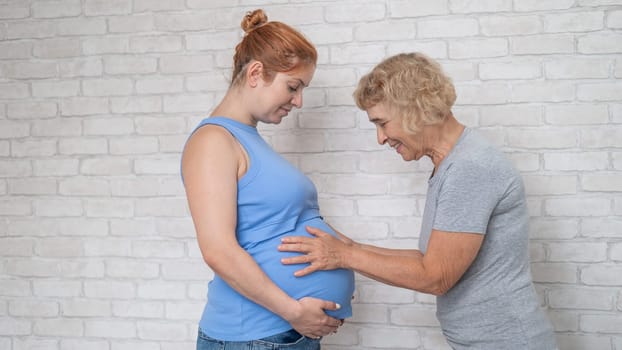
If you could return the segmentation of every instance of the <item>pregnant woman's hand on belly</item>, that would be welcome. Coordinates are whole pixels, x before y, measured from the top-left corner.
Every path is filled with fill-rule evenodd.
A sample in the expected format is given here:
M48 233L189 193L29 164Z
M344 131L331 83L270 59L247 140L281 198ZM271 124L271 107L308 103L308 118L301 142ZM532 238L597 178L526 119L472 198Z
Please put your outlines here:
M304 253L303 255L281 259L281 262L286 265L299 264L303 264L308 263L309 265L303 269L295 272L295 276L300 277L307 275L319 270L332 270L340 268L347 268L345 256L348 245L353 244L353 241L336 231L339 236L339 239L317 228L307 226L307 231L316 238L312 238L300 236L291 236L282 238L282 244L278 246L279 251Z
M340 308L339 304L330 301L326 301L311 297L305 297L297 301L299 307L292 311L291 315L287 315L286 319L297 332L311 338L318 338L329 334L335 332L343 322L326 314L324 310L336 310Z

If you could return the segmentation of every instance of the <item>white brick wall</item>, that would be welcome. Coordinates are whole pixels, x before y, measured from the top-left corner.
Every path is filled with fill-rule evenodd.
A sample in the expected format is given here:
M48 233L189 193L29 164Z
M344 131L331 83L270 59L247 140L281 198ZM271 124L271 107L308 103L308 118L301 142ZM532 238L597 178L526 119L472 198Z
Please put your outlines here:
M181 148L192 127L213 108L227 88L233 48L242 35L238 23L246 10L262 6L271 18L295 25L319 47L319 65L310 88L305 91L305 107L278 126L260 126L268 141L317 183L323 214L331 223L356 239L391 247L416 246L430 162L406 163L377 144L374 129L350 98L358 78L385 56L418 49L438 59L453 78L458 89L457 119L480 130L505 151L524 177L529 200L532 268L540 299L554 325L561 350L622 350L622 82L622 0L414 0L317 1L313 0L232 1L167 0L0 0L0 349L101 350L192 350L198 321L205 298L206 281L213 275L200 258L178 173ZM325 349L447 349L434 314L434 297L358 278L353 318L336 334L323 339Z

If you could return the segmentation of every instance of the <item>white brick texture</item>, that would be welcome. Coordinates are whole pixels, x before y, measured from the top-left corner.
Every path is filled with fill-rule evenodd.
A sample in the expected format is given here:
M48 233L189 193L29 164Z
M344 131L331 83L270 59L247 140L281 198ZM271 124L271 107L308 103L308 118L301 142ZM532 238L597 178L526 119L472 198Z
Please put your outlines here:
M214 275L201 259L179 174L180 153L191 129L216 106L228 87L233 50L242 35L239 23L246 10L262 6L270 18L296 26L318 47L319 63L310 88L305 90L304 107L277 126L260 126L266 140L316 183L323 215L331 224L358 240L389 247L416 247L431 163L427 160L407 163L377 143L374 128L351 98L358 79L383 58L404 51L419 50L437 59L456 84L458 99L454 111L458 119L486 135L506 153L524 177L530 215L531 269L540 299L555 328L560 350L622 350L622 103L622 0L345 0L240 0L0 0L0 349L92 350L192 350L208 282ZM323 338L324 350L449 349L438 327L433 296L387 286L358 275L353 317L336 334Z

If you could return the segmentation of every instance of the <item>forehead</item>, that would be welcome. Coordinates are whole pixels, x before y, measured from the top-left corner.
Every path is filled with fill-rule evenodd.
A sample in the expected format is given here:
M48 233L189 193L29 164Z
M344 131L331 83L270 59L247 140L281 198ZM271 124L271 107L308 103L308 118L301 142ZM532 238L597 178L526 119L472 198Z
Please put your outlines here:
M278 76L285 80L298 80L302 81L305 86L309 85L315 71L315 65L305 65L298 68L288 72L277 73L277 77Z
M373 122L383 120L388 120L393 118L392 110L383 103L379 103L367 109L366 113L367 112L369 120Z

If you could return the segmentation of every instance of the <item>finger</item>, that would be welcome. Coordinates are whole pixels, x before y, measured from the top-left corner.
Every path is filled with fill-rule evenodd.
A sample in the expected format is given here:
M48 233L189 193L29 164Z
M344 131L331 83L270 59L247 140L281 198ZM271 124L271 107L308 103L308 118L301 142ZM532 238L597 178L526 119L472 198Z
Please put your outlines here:
M307 243L305 242L311 238L300 236L286 236L281 239L281 242L286 243Z
M323 327L322 330L322 334L320 335L325 336L334 333L338 330L338 326L330 326L328 327Z
M306 226L306 228L307 232L308 232L314 236L319 237L323 237L321 236L328 234L318 228L309 226Z
M330 301L324 301L324 303L322 307L325 310L339 310L341 307L341 305L337 303Z
M318 270L319 269L315 266L311 265L308 266L295 272L294 275L294 276L298 277L302 277L312 273Z
M335 325L337 326L331 326L323 327L322 330L325 331L322 335L324 336L329 334L334 333L338 330L339 326L340 325Z
M294 252L305 253L309 251L306 249L304 244L300 243L289 243L284 242L284 244L280 244L277 248L279 251L288 252Z
M303 255L302 255L300 256L299 256L284 258L281 259L281 263L285 265L301 264L308 263L308 260L307 256Z
M328 334L327 332L329 328L327 327L321 327L321 328L314 331L308 335L305 335L309 338L314 339L319 339L323 336L327 335Z
M341 324L341 321L339 319L333 318L331 317L329 321L328 326L329 326L334 330L338 328Z
M336 331L332 328L328 328L324 330L323 331L321 335L322 337L324 336L326 336L331 334L335 332ZM316 339L320 339L321 337L319 337Z

